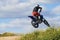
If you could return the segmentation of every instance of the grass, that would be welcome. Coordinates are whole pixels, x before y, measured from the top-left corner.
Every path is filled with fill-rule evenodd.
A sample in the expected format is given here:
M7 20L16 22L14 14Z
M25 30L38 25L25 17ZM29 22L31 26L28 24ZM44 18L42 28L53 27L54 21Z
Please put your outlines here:
M25 34L26 35L22 34L22 36L18 38L21 38L17 40L60 40L60 28L54 29L56 28L49 28L44 31L45 30L38 30L31 33ZM0 34L0 36L4 37L5 36L13 36L17 35L13 33L9 33L5 32L6 33Z
M53 29L50 28L45 31L35 31L31 33L25 35L19 40L60 40L60 28L59 30L57 29L51 28Z

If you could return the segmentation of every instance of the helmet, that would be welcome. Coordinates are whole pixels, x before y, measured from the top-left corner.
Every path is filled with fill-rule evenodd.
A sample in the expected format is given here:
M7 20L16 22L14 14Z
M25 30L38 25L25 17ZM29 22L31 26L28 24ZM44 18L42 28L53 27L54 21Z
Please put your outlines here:
M39 7L39 4L37 4L37 7Z

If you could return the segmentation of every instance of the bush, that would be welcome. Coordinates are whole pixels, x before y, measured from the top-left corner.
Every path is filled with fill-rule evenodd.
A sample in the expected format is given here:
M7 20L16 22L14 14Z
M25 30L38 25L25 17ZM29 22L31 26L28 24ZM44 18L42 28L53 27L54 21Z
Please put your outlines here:
M27 34L20 39L23 40L60 40L60 30L54 29L48 28L50 29L48 29L45 31L35 31L32 33Z
M6 33L0 34L0 38L2 36L15 36L17 34L12 33L4 32Z

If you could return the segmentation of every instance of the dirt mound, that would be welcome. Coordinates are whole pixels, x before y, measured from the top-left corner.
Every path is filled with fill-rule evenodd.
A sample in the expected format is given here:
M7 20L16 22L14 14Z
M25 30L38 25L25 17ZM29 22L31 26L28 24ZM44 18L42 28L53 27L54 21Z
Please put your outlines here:
M22 37L20 36L9 36L5 37L0 37L0 40L18 40Z

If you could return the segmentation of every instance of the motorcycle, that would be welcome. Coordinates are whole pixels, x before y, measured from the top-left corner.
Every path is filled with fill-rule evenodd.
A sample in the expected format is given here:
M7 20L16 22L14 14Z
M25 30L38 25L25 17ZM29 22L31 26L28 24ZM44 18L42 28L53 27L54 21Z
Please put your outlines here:
M49 27L50 27L50 26L46 19L42 17L44 16L42 15L41 14L39 19L36 19L36 18L32 16L27 16L32 19L31 22L31 23L34 28L38 28L40 26L38 25L42 23L42 22Z

